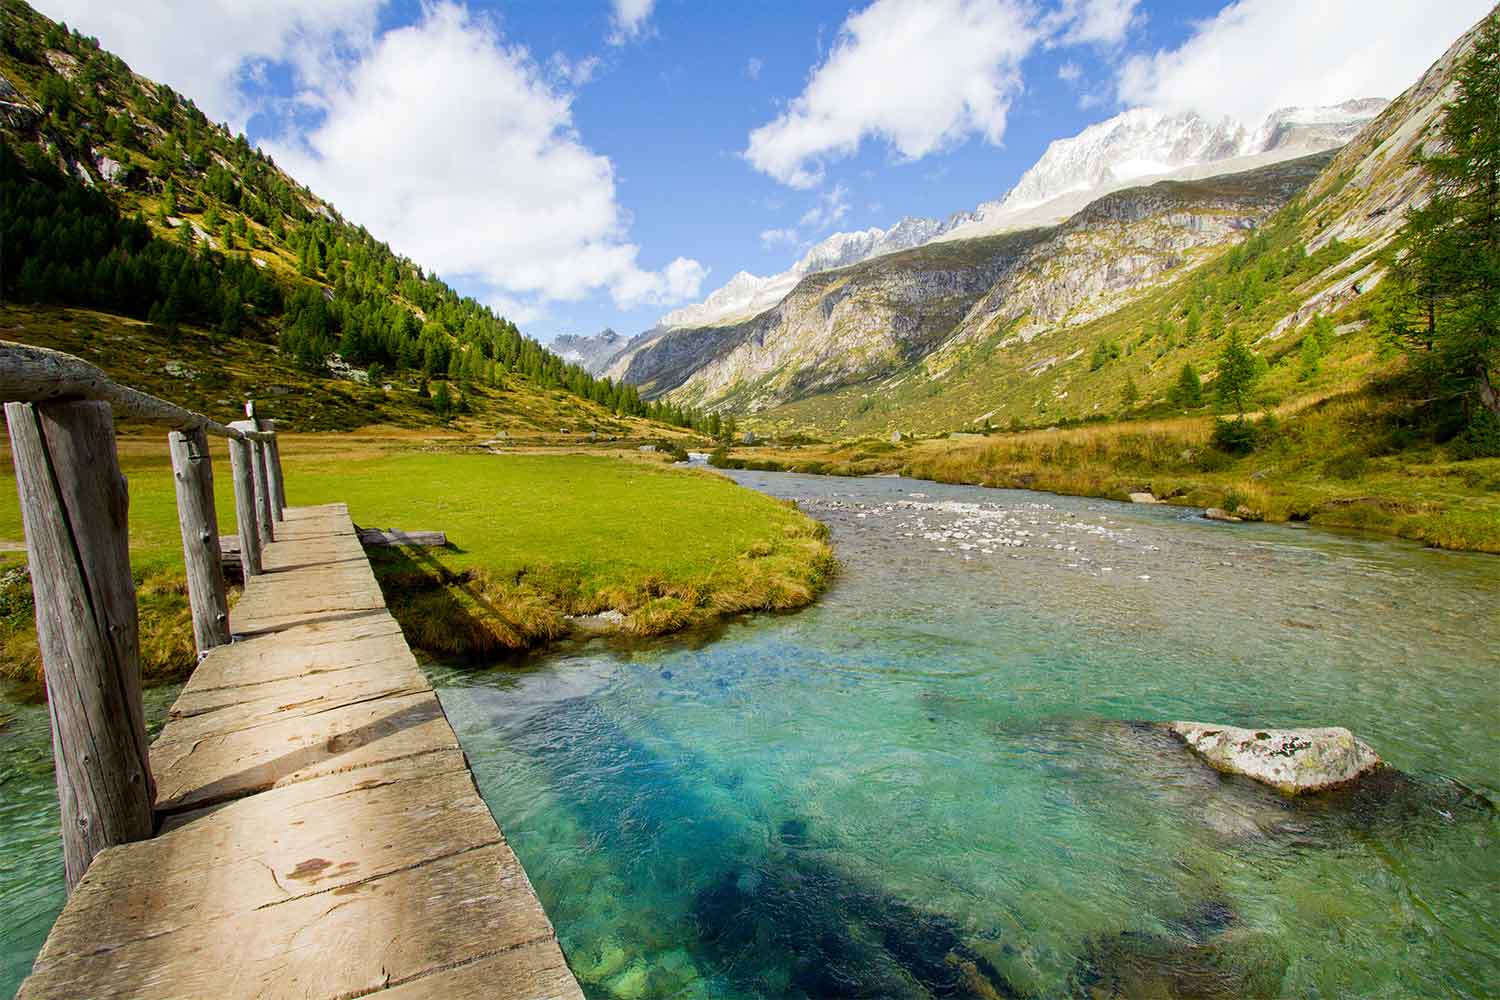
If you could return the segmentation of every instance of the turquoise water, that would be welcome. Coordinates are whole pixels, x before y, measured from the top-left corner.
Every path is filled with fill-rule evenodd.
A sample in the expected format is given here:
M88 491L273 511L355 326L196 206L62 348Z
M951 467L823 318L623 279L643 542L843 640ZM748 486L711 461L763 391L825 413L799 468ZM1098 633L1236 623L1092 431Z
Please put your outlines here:
M1356 997L1492 996L1500 979L1500 820L1483 798L1500 799L1500 561L1289 527L1208 524L1175 510L886 479L849 480L741 472L740 481L791 498L831 526L845 573L819 604L795 615L751 617L696 640L622 647L596 640L518 669L431 671L486 797L537 888L587 994L596 998L1216 996ZM15 720L0 730L0 996L19 982L62 898L45 713L0 705ZM1401 771L1358 794L1303 805L1210 772L1140 721L1181 718L1260 726L1345 724Z
M818 606L792 616L747 619L694 649L671 643L626 651L596 642L526 670L443 675L442 699L476 768L480 785L547 907L574 968L591 997L961 997L1074 995L1388 997L1493 995L1500 978L1500 829L1494 811L1463 788L1500 797L1500 561L1292 528L1210 525L1173 510L881 479L851 481L744 472L741 481L792 498L832 526L845 575ZM1182 718L1255 725L1343 724L1357 731L1408 777L1351 797L1300 808L1246 783L1221 780L1155 732L1128 722Z
M65 899L63 862L47 706L19 702L0 693L0 997L10 997L27 973ZM179 688L178 684L146 689L145 700L148 728L154 736Z

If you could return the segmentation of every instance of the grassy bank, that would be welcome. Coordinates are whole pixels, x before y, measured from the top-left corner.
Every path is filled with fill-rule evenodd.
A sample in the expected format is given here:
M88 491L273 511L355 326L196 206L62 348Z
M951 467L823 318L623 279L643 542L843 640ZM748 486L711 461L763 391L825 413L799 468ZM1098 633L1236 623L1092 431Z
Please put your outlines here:
M282 447L289 499L294 504L346 502L357 525L446 531L448 549L381 551L374 561L388 601L415 646L436 655L481 659L538 646L569 631L568 617L611 611L609 627L631 634L660 635L742 611L791 609L810 603L829 580L835 564L821 525L790 507L706 473L673 469L620 452L589 455L496 455L475 448L461 435L440 438L374 430L358 435L287 435ZM154 679L180 677L192 668L192 647L172 484L164 442L155 436L121 439L121 464L130 482L132 559L138 581L147 674ZM9 586L0 584L0 676L26 681L36 676L35 638L30 626L29 586L13 572ZM0 543L20 541L21 524L7 452L0 494ZM226 474L215 481L221 527L233 524L232 492ZM0 553L0 576L20 566L22 555ZM219 447L215 469L227 469L227 458Z
M936 481L1039 490L1125 500L1131 492L1148 491L1169 502L1200 507L1220 506L1251 520L1308 522L1328 527L1359 529L1408 538L1442 548L1500 553L1500 459L1457 460L1451 450L1413 428L1409 406L1383 401L1373 392L1353 392L1282 408L1273 415L1275 428L1252 454L1231 455L1211 446L1212 418L1199 417L1093 424L1076 427L894 443L874 439L794 449L740 448L729 457L750 467L842 475L897 473Z

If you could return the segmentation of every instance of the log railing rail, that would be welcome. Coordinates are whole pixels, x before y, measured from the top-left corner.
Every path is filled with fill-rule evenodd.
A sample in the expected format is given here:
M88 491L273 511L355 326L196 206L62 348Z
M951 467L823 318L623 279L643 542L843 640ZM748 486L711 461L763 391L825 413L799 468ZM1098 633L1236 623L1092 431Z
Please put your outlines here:
M144 723L135 591L129 563L126 483L119 466L113 421L126 418L168 428L195 642L200 657L233 638L222 567L208 435L228 438L242 569L246 579L262 573L262 552L282 517L285 496L274 422L254 419L253 402L245 406L248 419L226 424L116 382L95 365L61 352L0 340L0 400L4 402L21 507L52 728L67 883L70 893L95 855L107 847L153 835L153 789Z

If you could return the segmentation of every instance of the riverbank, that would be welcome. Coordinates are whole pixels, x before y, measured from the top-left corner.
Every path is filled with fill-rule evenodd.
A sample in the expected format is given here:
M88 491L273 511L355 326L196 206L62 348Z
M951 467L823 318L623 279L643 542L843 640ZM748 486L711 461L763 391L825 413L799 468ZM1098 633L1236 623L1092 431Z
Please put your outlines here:
M345 501L360 526L446 531L447 548L376 550L373 562L390 606L413 646L435 657L481 660L543 646L580 626L639 636L668 634L742 612L799 608L815 600L831 579L836 564L821 525L792 507L700 471L668 468L657 456L620 451L583 455L496 455L461 434L434 436L373 429L354 435L285 435L281 449L294 504ZM143 658L148 683L184 678L195 663L170 468L163 438L126 436L120 439L121 466L131 484L131 546L140 603ZM23 553L11 546L0 557L0 677L38 689L39 667ZM17 542L23 537L7 451L0 493L0 540ZM215 481L220 527L233 524L232 492L227 474Z
M1398 407L1355 394L1279 411L1263 445L1246 455L1229 454L1212 445L1213 418L1200 417L1090 424L1070 428L957 435L939 439L889 441L876 439L789 448L739 447L726 456L732 467L839 475L897 474L947 483L1030 489L1069 495L1128 500L1132 493L1149 493L1166 503L1231 511L1246 520L1307 522L1324 527L1364 530L1413 540L1444 549L1500 553L1500 459L1459 459L1447 448L1421 439L1404 421Z

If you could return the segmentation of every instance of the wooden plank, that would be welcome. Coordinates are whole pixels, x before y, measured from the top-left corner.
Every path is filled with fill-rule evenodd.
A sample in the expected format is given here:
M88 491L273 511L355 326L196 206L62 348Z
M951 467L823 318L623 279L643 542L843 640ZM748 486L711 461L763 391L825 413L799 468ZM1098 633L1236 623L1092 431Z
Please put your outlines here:
M267 631L209 652L185 687L151 753L159 778L160 833L155 838L104 850L77 886L18 996L30 1000L46 997L350 997L389 991L403 997L498 997L504 1000L581 1000L582 996L529 881L475 787L462 748L361 559L322 566L274 569L252 579L234 616L238 630L246 603ZM281 538L264 549L272 566L286 549L338 554L358 544L344 507L337 505L313 510L288 508ZM322 587L333 587L335 604L354 598L380 605L331 614Z
M445 531L402 531L394 529L362 528L357 531L360 545L367 547L395 546L442 547L448 545Z
M260 635L217 649L202 661L187 682L181 696L222 688L236 688L303 675L347 669L364 662L393 658L409 663L410 652L401 637L399 624L386 612L382 611L296 626L279 632Z
M460 761L440 774L418 774L409 769L394 780L366 777L355 783L342 774L244 799L207 813L127 850L105 852L80 885L78 902L68 908L35 964L41 969L67 960L78 941L87 941L91 949L116 949L140 938L169 933L191 923L216 920L310 895L338 890L401 870L501 842L503 838ZM280 831L274 839L263 835L268 827Z
M236 807L239 803L255 801L266 796L275 796L274 801L292 804L330 799L357 790L373 788L414 777L431 777L459 770L468 772L468 762L463 750L448 748L351 771L339 772L270 790L240 799L176 813L162 818L159 833L164 834L196 823L202 819Z
M46 997L152 997L161 1000L213 997L217 1000L351 997L373 992L490 955L498 956L555 938L514 853L502 842L371 880L211 921L191 921L176 929L102 952L88 948L86 937L66 957L38 969L18 993L18 1000ZM521 998L500 980L491 996Z
M159 739L152 747L151 762L157 781L157 810L167 812L227 800L313 777L399 759L434 750L457 748L458 744L435 696L429 692L349 706L258 726L252 729L181 741Z
M137 614L128 547L126 483L118 464L110 406L101 402L75 401L40 404L9 403L5 406L34 592L35 616L45 673L60 810L66 883L70 892L96 855L105 848L152 835L152 790L142 703Z
M232 689L242 697L230 703L198 710L199 698L190 698L185 704L180 698L159 738L165 742L201 739L381 699L422 693L432 690L426 679L417 667L385 660L349 668L332 679L317 675L296 677L258 687L249 698L244 688ZM222 689L216 695L227 693Z
M209 650L230 642L228 610L214 499L212 467L206 432L199 428L188 431L174 431L169 434L169 448L172 462L189 597L196 647L200 657Z
M584 994L569 969L556 940L544 940L488 956L477 961L454 968L435 971L379 993L380 1000L583 1000Z

